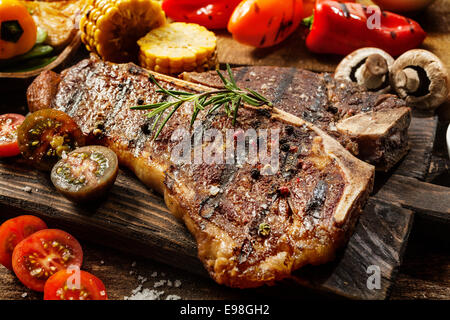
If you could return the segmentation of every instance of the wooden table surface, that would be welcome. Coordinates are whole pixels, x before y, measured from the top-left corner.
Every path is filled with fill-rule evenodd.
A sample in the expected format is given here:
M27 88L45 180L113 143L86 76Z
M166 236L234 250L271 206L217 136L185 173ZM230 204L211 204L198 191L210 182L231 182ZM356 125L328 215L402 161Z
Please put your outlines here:
M240 299L272 297L283 298L301 297L330 298L298 287L292 288L281 285L269 288L246 290L231 289L218 285L210 279L194 275L162 264L108 248L81 241L85 255L83 269L96 275L105 283L109 297L113 299L123 299L133 294L133 290L147 288L156 291L163 300L169 295L176 295L183 299ZM434 232L438 226L416 219L399 273L390 297L392 299L450 299L450 240L446 234ZM425 44L428 48L433 49L449 66L450 32L450 0L438 0L430 9L440 11L436 19L430 19L428 14L421 18L422 22L431 33ZM444 111L436 143L433 161L427 181L450 186L448 158L444 149L444 136L449 112ZM33 292L24 287L10 271L0 265L0 299L42 299L42 294ZM19 90L16 94L0 99L0 107L1 113L19 109L25 110L24 94ZM241 62L245 64L251 55L247 49L243 48L240 52ZM269 52L260 64L268 64L273 57ZM231 40L225 37L221 39L222 46ZM446 48L434 44L447 42ZM10 214L2 211L1 216ZM0 216L0 223L4 220ZM58 227L56 224L49 227ZM224 51L223 56L228 56Z
M176 295L183 299L248 299L277 297L282 298L330 298L299 288L292 288L276 287L261 289L244 290L232 289L220 286L210 279L204 278L146 259L133 256L104 247L81 241L85 256L83 269L96 275L104 282L110 299L122 299L132 295L132 291L136 289L142 282L141 278L148 278L142 287L165 292L160 296L163 300L169 295ZM414 227L397 279L391 294L391 299L450 299L450 258L448 254L450 247L449 243L442 243L442 239L433 239L419 227ZM0 299L42 299L42 294L33 292L24 287L10 271L0 265ZM181 286L175 287L175 280L180 280ZM169 285L160 280L169 280L173 283Z

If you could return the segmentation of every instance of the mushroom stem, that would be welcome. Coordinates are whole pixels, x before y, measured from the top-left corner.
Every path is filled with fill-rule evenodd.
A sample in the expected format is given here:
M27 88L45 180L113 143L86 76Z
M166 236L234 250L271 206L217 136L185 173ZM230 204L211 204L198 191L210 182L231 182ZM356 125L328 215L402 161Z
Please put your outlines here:
M344 80L357 83L362 87L370 91L385 93L389 92L391 88L389 81L391 67L394 63L394 58L381 49L368 47L359 49L346 56L339 64L336 69L334 77L339 80Z
M409 93L413 93L415 92L419 89L420 85L420 78L418 73L415 69L411 68L406 68L397 73L395 77L396 86L399 88L403 89L407 92Z
M357 80L360 85L362 85L368 89L376 89L380 87L385 81L387 75L389 71L389 67L385 58L379 54L372 54L368 56L365 62L357 71L355 75Z

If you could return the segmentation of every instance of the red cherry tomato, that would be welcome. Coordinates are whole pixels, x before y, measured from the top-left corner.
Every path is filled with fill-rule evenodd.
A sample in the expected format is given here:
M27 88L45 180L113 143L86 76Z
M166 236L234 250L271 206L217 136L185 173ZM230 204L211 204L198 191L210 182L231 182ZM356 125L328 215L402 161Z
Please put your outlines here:
M271 0L244 0L235 9L228 23L228 30L236 41L256 47L268 47L279 43L285 39L296 30L302 20L303 10L302 1L298 0L287 1Z
M215 0L217 1L209 0L165 0L162 5L163 10L165 11L166 15L176 21L182 22L195 23L202 25L209 29L226 29L230 17L234 9L242 0Z
M82 249L78 241L71 235L61 230L53 229L45 229L37 232L26 238L17 245L13 251L12 262L13 269L16 275L23 284L29 288L36 291L43 291L45 283L49 277L61 270L66 269L70 266L80 267L82 263L83 257Z
M46 283L44 289L44 300L108 300L105 287L102 281L90 273L84 271L73 269L68 269L59 271L49 278Z
M13 251L17 244L30 235L37 231L48 228L44 221L37 217L29 215L24 215L5 221L0 227L0 263L12 271L12 255Z
M6 114L0 115L0 157L9 157L18 155L20 152L18 145L17 138L17 128L21 125L25 118L23 115L10 113Z

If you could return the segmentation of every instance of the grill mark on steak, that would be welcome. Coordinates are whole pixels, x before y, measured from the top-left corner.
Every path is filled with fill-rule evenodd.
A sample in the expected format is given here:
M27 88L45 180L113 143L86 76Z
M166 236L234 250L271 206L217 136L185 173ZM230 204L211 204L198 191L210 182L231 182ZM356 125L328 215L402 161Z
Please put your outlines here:
M404 101L390 94L380 94L366 91L361 87L353 83L341 80L335 80L329 73L319 74L295 68L253 66L246 68L244 77L237 82L238 86L245 87L258 91L275 103L278 108L313 123L339 141L343 146L363 160L375 165L378 169L386 171L393 167L408 150L408 142L404 141L396 152L382 141L388 141L391 134L391 128L395 128L396 134L407 136L407 131L409 126L410 112ZM401 113L393 112L391 120L385 120L385 131L365 132L363 128L357 128L353 131L340 131L335 127L338 123L356 115L395 109L402 109ZM200 73L192 72L181 74L182 79L209 86L222 87L220 79L212 72ZM371 145L380 145L375 152L367 154ZM233 74L241 73L243 69L235 68ZM360 153L358 149L364 149L365 153ZM373 127L378 125L375 121Z
M320 210L324 203L327 195L328 187L327 183L323 180L319 180L317 183L316 187L314 189L312 197L308 202L306 208L306 213L311 215L315 218L317 219L321 218L319 209Z
M273 103L278 103L285 94L287 89L292 83L294 76L294 75L297 70L296 68L291 68L285 72L282 73L282 77L278 87L276 88L275 93L273 99Z
M156 140L142 130L148 123L144 110L129 110L144 96L146 103L155 103L164 97L148 79L145 71L131 64L116 65L91 58L63 72L51 98L53 107L70 113L86 137L91 137L91 130L99 119L103 119L103 136L94 143L110 147L117 154L120 164L129 168L147 185L162 193L169 210L184 221L197 240L199 256L210 275L219 283L241 288L258 286L288 277L292 271L310 263L324 263L333 258L336 250L346 242L371 189L373 181L373 168L350 155L335 141L314 126L276 108L259 110L244 105L240 108L236 126L244 131L257 125L261 129L279 130L284 154L293 155L282 163L284 170L290 170L287 176L280 170L271 175L255 174L255 170L263 169L263 163L235 165L222 165L205 163L175 165L170 156L177 142L170 139L177 128L189 129L193 105L189 103L182 106L167 123ZM208 118L204 112L198 115L201 123L224 134L233 121L222 112ZM45 88L52 83L47 71L35 80L28 90L28 100L32 109ZM202 91L208 89L161 75L153 74L163 87L187 91ZM69 97L79 90L86 95L74 109ZM259 235L256 229L262 221L270 226L270 233ZM320 219L314 219L307 212L308 205L320 213ZM317 185L322 179L327 185L326 193ZM203 141L202 148L207 148L212 142ZM292 168L296 162L301 164L301 170ZM126 79L128 84L126 89L121 84ZM209 208L213 209L210 214L202 211ZM289 187L289 192L282 191L282 187Z
M203 218L210 219L214 213L217 208L219 207L224 195L224 190L226 190L235 177L237 170L237 166L225 165L225 168L221 172L219 182L219 192L214 196L208 196L202 200L200 206L199 213Z
M245 76L248 72L248 68L246 65L245 67L241 67L235 74L233 74L235 81L239 81L243 80Z
M127 98L127 94L131 88L131 82L128 78L125 83L119 83L118 87L119 91L116 97L114 105L108 116L107 122L106 122L105 126L107 126L112 125L111 121L115 121L113 120L122 108Z

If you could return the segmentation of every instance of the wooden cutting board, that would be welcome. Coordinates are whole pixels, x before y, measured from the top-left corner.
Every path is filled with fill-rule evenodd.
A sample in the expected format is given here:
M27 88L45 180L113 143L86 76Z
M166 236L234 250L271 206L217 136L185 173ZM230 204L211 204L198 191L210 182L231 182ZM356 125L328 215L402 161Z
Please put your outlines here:
M369 299L384 299L388 296L404 252L415 214L450 226L450 193L448 188L423 182L428 173L438 120L436 116L414 115L410 130L411 151L399 165L389 174L377 173L375 189L347 246L338 255L334 262L321 266L307 267L294 273L291 278L278 284L282 286L296 286L300 285L350 298ZM77 237L157 260L182 269L207 276L205 271L197 257L195 242L182 223L168 212L161 197L146 188L129 172L121 170L116 183L107 199L95 206L86 207L74 205L56 192L47 175L30 168L16 159L0 160L0 211L3 215L12 212L16 215L27 212L43 217L49 224L69 230ZM222 63L261 65L296 66L318 71L333 71L340 58L331 56L316 56L307 52L300 37L293 37L279 47L257 50L237 44L227 35L220 35L219 40L219 58ZM450 6L448 0L438 0L421 19L430 19L431 28L448 28L449 24L440 25L441 15L432 20L429 15L448 12ZM447 34L437 30L427 41L427 46L436 47L437 54L445 52ZM370 266L379 267L381 274L381 285L379 289L368 289L367 280L372 273L367 272ZM448 53L440 55L448 58L446 62L449 66ZM272 288L265 288L269 293Z
M147 257L194 273L207 274L196 257L196 244L184 225L169 213L161 197L145 187L129 171L121 171L109 197L95 206L79 206L72 203L56 192L47 174L30 168L20 158L0 160L0 213L12 212L16 214L31 213L44 218L50 225L69 230L77 237ZM323 266L305 268L295 273L290 280L284 281L282 285L292 286L298 284L347 297L361 299L383 299L388 296L396 274L401 262L413 221L413 211L427 216L431 215L448 222L450 197L449 189L421 182L417 177L425 176L426 165L419 166L427 161L432 147L435 131L436 117L433 118L416 118L416 126L411 127L412 149L392 175L376 174L375 192L367 204L354 233L347 246L339 255L334 262ZM366 283L369 276L366 269L370 266L379 266L381 274L381 288L372 290L367 288Z

